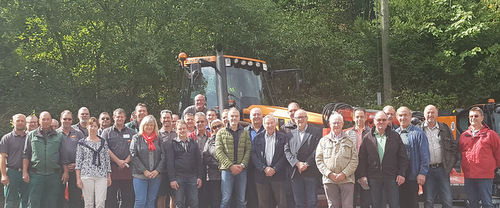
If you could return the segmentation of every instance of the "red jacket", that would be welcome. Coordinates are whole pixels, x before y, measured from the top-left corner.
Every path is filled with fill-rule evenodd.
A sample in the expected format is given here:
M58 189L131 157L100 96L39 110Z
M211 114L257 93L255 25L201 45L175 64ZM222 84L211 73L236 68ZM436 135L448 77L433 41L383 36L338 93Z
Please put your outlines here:
M461 134L459 142L462 159L461 165L465 178L474 178L493 179L495 170L500 164L500 138L496 132L483 125L481 129L473 137L470 127L465 132Z

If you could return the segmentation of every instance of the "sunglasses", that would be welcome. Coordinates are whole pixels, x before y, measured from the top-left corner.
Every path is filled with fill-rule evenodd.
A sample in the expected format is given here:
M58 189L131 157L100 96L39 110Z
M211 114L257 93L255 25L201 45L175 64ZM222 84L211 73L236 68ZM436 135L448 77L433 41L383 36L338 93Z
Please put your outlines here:
M215 130L222 128L224 126L221 124L218 125L214 126L213 125L212 129Z

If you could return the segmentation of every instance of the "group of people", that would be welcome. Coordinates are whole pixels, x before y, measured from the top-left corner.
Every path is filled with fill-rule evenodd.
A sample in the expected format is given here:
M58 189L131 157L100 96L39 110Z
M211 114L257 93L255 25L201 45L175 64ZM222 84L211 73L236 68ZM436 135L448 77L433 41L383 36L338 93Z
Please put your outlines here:
M103 111L98 118L91 117L88 109L83 107L78 110L78 123L73 125L73 114L67 109L60 114L61 127L55 126L51 114L45 111L38 116L17 114L12 117L13 131L5 135L0 142L0 161L1 181L4 185L5 207L63 207L66 199L64 189L68 190L68 207L156 207L160 208L171 207L280 207L318 207L317 191L322 183L329 207L354 208L358 203L362 207L418 207L418 186L423 185L426 207L433 207L436 194L440 196L443 207L452 207L449 173L461 156L467 196L471 207L492 207L491 187L495 168L500 165L500 146L498 134L482 124L484 116L480 108L472 108L469 113L470 127L461 136L459 142L454 139L452 131L446 124L437 122L438 110L431 104L424 109L425 121L416 126L411 123L412 111L406 107L395 108L388 106L375 114L373 129L366 125L367 115L364 109L354 109L354 126L345 130L343 116L335 113L329 117L329 133L323 136L322 129L308 123L308 114L295 102L288 104L289 121L280 127L274 115L263 115L262 109L254 108L250 111L251 123L245 127L240 125L240 111L235 108L221 110L219 119L215 110L206 108L204 95L197 95L193 106L188 107L180 117L167 110L160 111L160 127L154 115L149 115L145 104L139 103L135 108L132 120L128 124L125 111L119 107L111 115ZM395 117L401 126L393 124Z

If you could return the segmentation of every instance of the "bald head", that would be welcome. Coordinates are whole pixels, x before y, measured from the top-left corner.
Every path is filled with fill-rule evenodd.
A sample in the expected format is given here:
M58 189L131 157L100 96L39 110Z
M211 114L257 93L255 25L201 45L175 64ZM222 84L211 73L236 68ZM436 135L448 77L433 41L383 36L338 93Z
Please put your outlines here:
M427 105L424 110L424 114L425 120L428 126L432 128L433 127L434 127L437 122L438 112L436 106L432 105Z
M252 108L252 110L250 112L250 119L254 128L260 128L262 126L263 118L263 113L261 109L257 107L256 108Z
M24 131L26 128L26 116L22 114L17 114L12 117L12 122L14 126L14 130L17 132L24 132Z
M374 119L374 123L376 130L379 134L381 134L385 133L385 129L387 128L388 119L386 114L382 111L378 111L375 115Z
M40 113L39 120L40 126L43 132L49 132L51 129L52 118L50 113L46 111L42 111L44 112Z

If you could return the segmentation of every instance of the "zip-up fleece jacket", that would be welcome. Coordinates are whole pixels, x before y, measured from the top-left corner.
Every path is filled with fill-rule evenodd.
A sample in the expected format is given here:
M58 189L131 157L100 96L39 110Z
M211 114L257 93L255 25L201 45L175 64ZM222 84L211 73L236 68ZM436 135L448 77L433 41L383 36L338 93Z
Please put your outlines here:
M234 142L232 134L226 129L228 128L223 128L219 130L216 136L216 155L219 160L220 164L219 170L226 170L230 168L234 164L239 164L243 163L248 168L250 158L251 150L251 141L250 137L249 132L245 130L240 126L239 126L237 131L242 131L239 140L237 150L237 159L238 160L234 161Z
M470 178L493 179L495 170L500 164L500 141L498 134L494 131L483 125L481 129L473 136L470 126L464 133L461 134L459 142L460 150L462 158L461 166L464 173L464 178Z
M62 173L62 164L68 164L69 162L62 148L63 148L62 142L63 138L61 133L57 133L56 131L51 129L49 133L43 136L41 129L39 128L30 132L29 131L26 141L23 156L23 158L29 159L30 161L29 171L32 172L43 175L48 175L56 173Z

